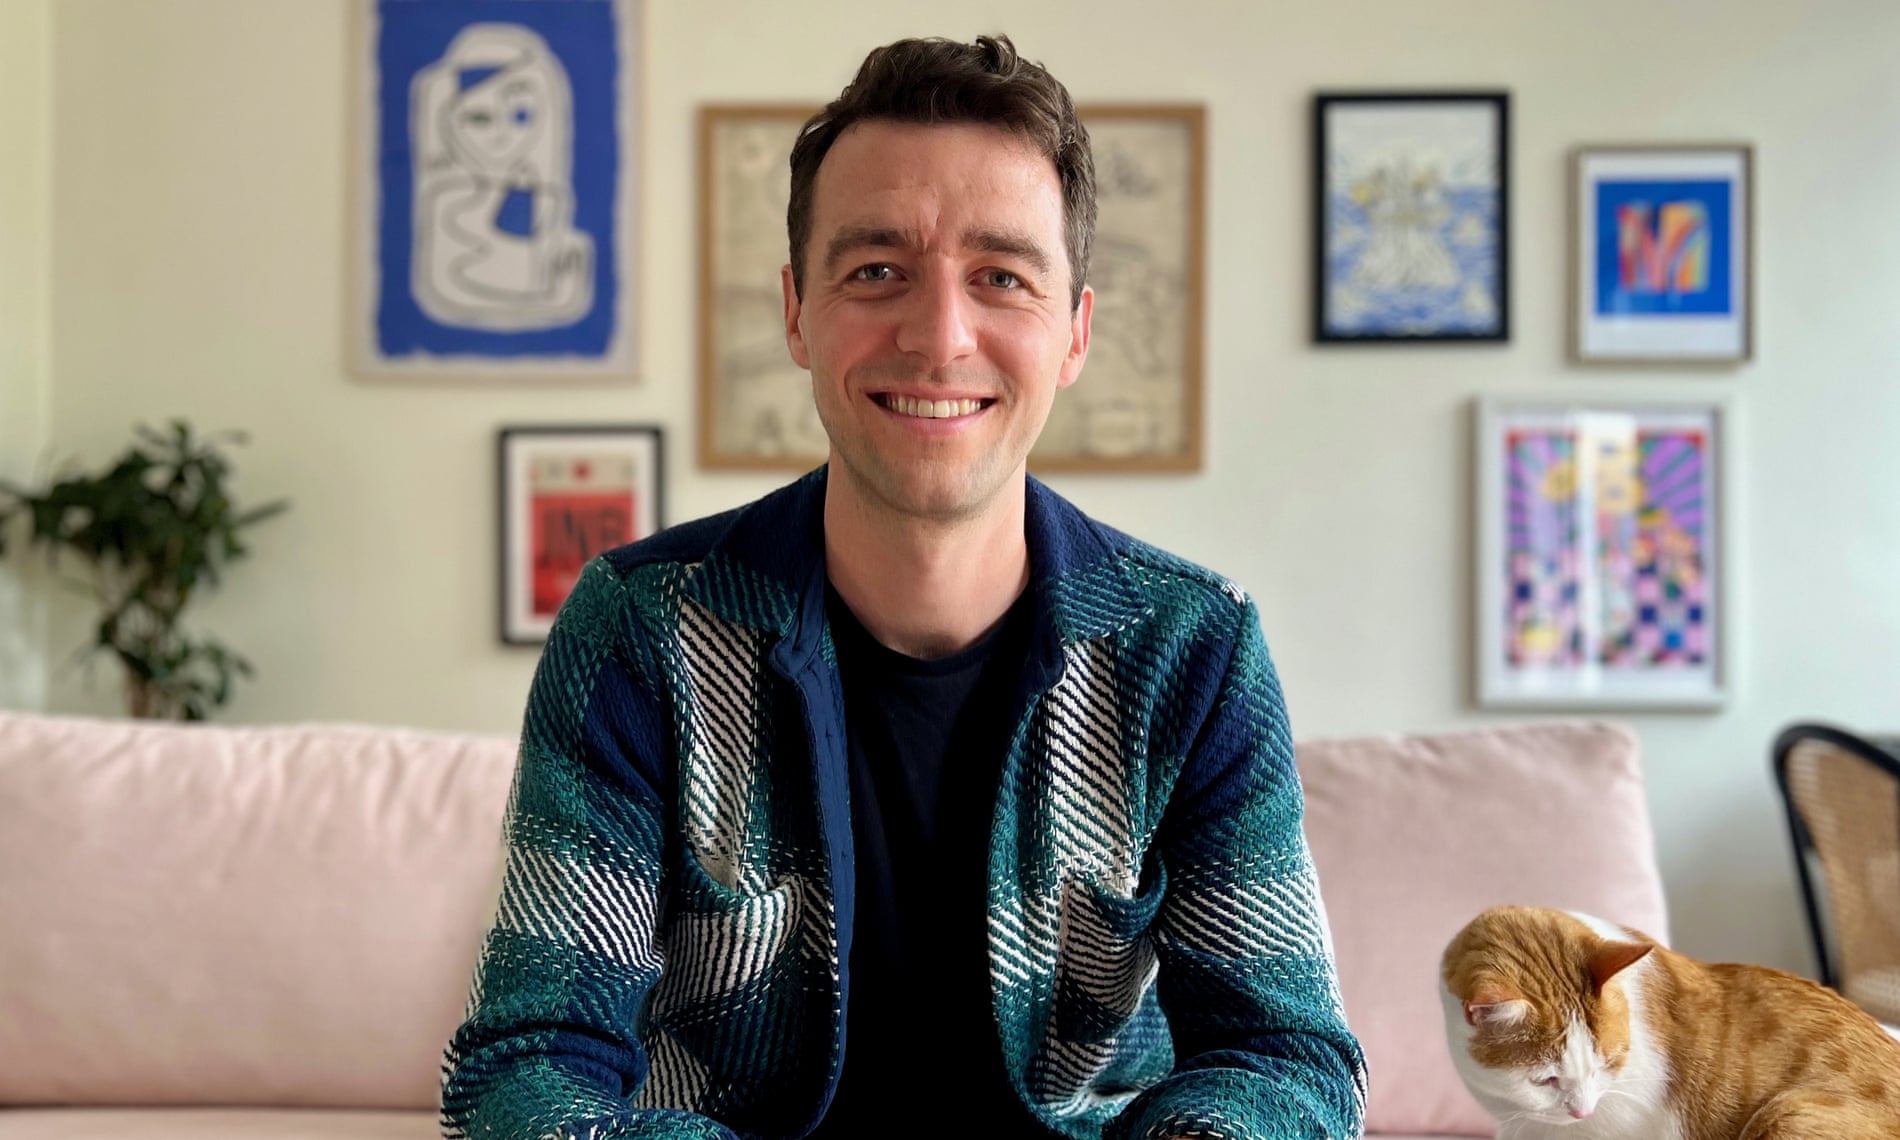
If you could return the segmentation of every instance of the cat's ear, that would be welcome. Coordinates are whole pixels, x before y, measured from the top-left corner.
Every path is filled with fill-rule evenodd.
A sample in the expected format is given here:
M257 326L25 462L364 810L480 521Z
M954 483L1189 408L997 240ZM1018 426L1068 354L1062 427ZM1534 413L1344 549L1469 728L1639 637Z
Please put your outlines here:
M1651 944L1614 941L1604 941L1592 957L1590 965L1593 989L1600 994L1605 984L1622 971L1648 955L1653 948Z
M1465 1019L1471 1026L1500 1025L1513 1024L1523 1019L1529 1011L1529 1004L1517 990L1500 982L1485 980L1476 984L1469 1000L1463 1003Z

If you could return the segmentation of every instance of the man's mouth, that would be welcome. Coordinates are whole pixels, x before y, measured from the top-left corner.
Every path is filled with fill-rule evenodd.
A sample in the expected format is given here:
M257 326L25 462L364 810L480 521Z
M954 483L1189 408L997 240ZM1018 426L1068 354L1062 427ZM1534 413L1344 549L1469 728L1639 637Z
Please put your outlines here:
M921 418L945 419L974 414L995 401L988 399L926 400L893 393L879 393L874 398L882 407L897 414Z

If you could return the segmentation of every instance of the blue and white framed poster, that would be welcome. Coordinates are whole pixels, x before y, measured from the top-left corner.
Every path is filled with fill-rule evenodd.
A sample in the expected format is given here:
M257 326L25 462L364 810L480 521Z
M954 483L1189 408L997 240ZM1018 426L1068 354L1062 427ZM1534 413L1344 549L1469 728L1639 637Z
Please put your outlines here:
M1662 364L1723 364L1744 361L1752 355L1752 149L1745 144L1581 147L1574 154L1573 255L1575 262L1572 334L1574 355L1583 363Z
M1321 343L1499 342L1509 340L1509 94L1495 92L1370 92L1318 94L1314 110L1314 340Z
M634 380L634 250L638 0L358 0L359 121L350 312L353 363L360 374L375 379Z

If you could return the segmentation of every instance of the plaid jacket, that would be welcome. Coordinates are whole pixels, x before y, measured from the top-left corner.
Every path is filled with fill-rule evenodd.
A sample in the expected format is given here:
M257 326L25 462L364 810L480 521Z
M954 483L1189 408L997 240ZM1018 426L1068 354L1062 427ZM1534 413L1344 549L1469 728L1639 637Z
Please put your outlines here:
M505 877L462 1023L444 1054L442 1134L484 1140L801 1137L821 1118L840 1072L853 897L845 719L822 597L822 469L744 509L670 530L591 562L556 621L532 687L504 831ZM1323 910L1300 826L1302 801L1282 699L1251 602L1230 582L1099 525L1032 479L1026 507L1036 625L990 828L988 947L993 1008L1007 1071L1021 1101L1055 1133L1069 1137L1340 1138L1360 1135L1365 1093L1363 1057L1343 1018ZM913 1097L919 1113L954 1114L954 1075L921 1073Z

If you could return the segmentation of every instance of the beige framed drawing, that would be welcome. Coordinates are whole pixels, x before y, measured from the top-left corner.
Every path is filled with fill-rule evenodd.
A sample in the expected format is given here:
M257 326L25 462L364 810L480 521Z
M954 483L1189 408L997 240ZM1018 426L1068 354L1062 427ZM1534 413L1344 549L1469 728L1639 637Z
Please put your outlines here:
M1194 105L1103 105L1078 108L1091 137L1100 205L1089 277L1096 294L1090 355L1080 382L1060 394L1030 461L1033 471L1198 471L1202 461L1202 350L1204 235L1205 112ZM699 460L708 469L804 470L823 462L829 447L811 400L809 377L790 360L784 340L779 270L787 262L785 219L790 190L789 157L800 128L816 108L790 105L724 105L702 107L700 118Z

